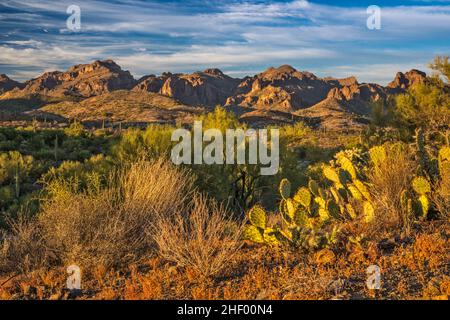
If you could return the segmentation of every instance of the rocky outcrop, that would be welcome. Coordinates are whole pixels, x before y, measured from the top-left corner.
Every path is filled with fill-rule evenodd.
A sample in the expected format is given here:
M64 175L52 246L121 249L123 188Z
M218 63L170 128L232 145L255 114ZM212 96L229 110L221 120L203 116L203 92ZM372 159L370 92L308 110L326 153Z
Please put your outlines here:
M330 91L327 97L334 98L338 100L347 101L359 100L363 102L374 102L379 101L386 98L386 90L382 86L375 84L354 84L350 85L346 85L341 87L336 87L331 90Z
M208 69L201 72L196 72L192 74L180 74L164 73L160 76L151 75L141 78L133 89L133 91L142 92L149 92L158 93L175 99L186 104L202 106L213 106L225 104L226 99L233 94L240 80L232 78L226 75L218 69Z
M172 73L164 73L160 76L152 75L148 75L143 77L139 79L136 85L132 90L132 91L139 92L146 92L159 93L161 90L165 82L168 78L172 76Z
M173 98L185 104L209 106L224 105L228 97L232 95L240 81L241 80L232 78L224 74L218 69L208 69L202 72L196 72L192 74L172 75L167 78L160 90L160 94Z
M20 83L11 79L7 76L4 74L0 74L0 95L8 91L15 89L15 88L19 88L19 89L23 87L23 84Z
M67 96L81 98L85 98L120 89L130 89L137 83L128 71L123 71L113 60L106 60L104 61L96 61L90 64L75 65L65 72L56 71L45 73L39 77L25 82L23 88L10 91L13 96L36 94L61 97Z
M324 80L334 87L340 87L345 86L358 85L358 80L353 76L349 77L340 79L329 77L324 78Z
M414 69L406 73L398 72L395 78L392 82L388 84L387 88L390 94L395 94L401 93L413 86L426 82L427 77L425 72Z
M261 109L280 110L278 111L291 112L300 109L309 107L317 103L326 98L329 91L333 86L326 81L308 72L301 72L288 65L284 65L278 68L269 68L264 72L254 76L243 79L237 88L235 94L227 99L226 105L230 106L235 105L246 107L253 107Z

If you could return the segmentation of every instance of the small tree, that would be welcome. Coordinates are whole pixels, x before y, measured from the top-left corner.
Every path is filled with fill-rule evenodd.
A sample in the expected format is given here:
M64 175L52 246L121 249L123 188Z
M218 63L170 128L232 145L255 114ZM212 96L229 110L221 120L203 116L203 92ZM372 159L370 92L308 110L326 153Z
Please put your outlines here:
M411 129L422 128L427 134L440 133L447 131L449 129L450 117L450 92L448 83L450 79L450 65L448 57L436 57L435 61L429 66L438 72L435 75L423 84L418 84L412 87L404 94L397 96L395 103L395 111L400 125L410 127ZM447 83L442 80L443 77Z
M450 66L449 57L447 56L445 57L437 56L432 63L430 63L429 67L433 70L437 71L440 75L444 77L447 84L450 84Z

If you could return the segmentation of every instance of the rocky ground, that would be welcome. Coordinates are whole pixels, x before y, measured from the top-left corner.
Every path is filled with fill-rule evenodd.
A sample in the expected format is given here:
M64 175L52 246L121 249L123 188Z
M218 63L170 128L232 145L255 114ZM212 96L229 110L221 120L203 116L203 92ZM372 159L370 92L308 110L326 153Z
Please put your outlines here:
M286 300L309 299L430 299L447 300L450 295L449 251L450 231L448 222L435 222L416 227L413 234L408 237L391 237L363 243L342 245L313 254L306 254L296 251L273 248L261 247L246 243L235 258L221 274L215 277L206 279L199 277L192 269L180 268L159 258L155 258L130 267L126 273L107 269L100 265L83 276L82 291L72 292L65 289L67 276L64 269L38 271L28 274L7 276L0 279L0 299L7 299L245 299L267 299ZM381 273L381 290L371 290L367 288L367 268L372 265L379 266Z

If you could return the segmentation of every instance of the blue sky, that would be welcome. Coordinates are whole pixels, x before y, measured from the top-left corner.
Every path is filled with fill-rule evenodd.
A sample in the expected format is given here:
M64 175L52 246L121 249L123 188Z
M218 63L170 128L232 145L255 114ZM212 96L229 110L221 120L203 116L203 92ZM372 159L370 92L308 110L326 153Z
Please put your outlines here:
M131 0L109 1L59 0L3 0L0 4L0 72L19 80L35 77L45 71L64 70L73 64L88 63L97 59L113 59L137 78L147 74L159 74L165 71L191 72L216 66L232 76L240 77L262 71L268 67L289 63L300 70L310 71L320 76L344 77L354 75L361 81L385 84L394 78L396 72L417 68L427 71L427 63L437 54L450 55L450 0L431 1L425 0L383 0L357 1L293 0L289 1L239 0L220 1L216 0L153 1ZM81 31L75 32L66 29L67 7L73 4L81 7ZM381 30L370 30L365 26L368 15L366 10L369 5L381 6Z

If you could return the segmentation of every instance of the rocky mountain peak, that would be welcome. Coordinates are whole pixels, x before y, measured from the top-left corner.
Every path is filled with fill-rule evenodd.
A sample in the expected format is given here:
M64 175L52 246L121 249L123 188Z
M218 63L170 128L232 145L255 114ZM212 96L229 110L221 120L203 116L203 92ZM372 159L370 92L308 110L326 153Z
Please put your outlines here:
M26 82L24 88L11 93L17 96L31 94L37 94L62 97L67 96L74 96L84 98L116 90L125 89L130 89L134 86L136 82L130 72L121 70L121 67L111 60L106 60L102 61L98 60L92 63L76 65L71 67L65 72L56 71L52 72L47 72L36 78Z
M23 87L23 84L13 80L6 75L4 74L0 74L0 94L2 94L6 92L14 89Z
M277 68L271 67L266 70L257 76L259 78L265 81L270 81L287 79L293 77L295 77L295 74L299 72L296 69L289 65L283 65Z
M180 74L164 73L160 76L148 76L141 78L133 89L133 91L141 91L158 93L175 99L183 103L194 105L210 106L214 106L218 104L225 104L226 99L233 94L240 81L239 79L234 79L224 74L221 70L212 68L207 69L202 72L198 71L191 74Z
M208 75L220 77L224 77L225 76L223 72L219 69L215 68L211 68L204 70L203 73Z
M256 107L260 109L266 109L292 112L299 109L309 107L326 98L328 93L332 86L324 80L317 78L314 74L307 72L301 72L289 65L283 65L277 68L272 67L257 75L243 79L237 90L235 95L231 97L227 100L227 105L236 105L246 107Z
M396 93L401 92L408 89L408 88L417 84L424 83L427 77L426 73L415 69L413 69L405 73L401 72L397 73L395 78L392 82L388 84L387 88L391 89L391 92Z

